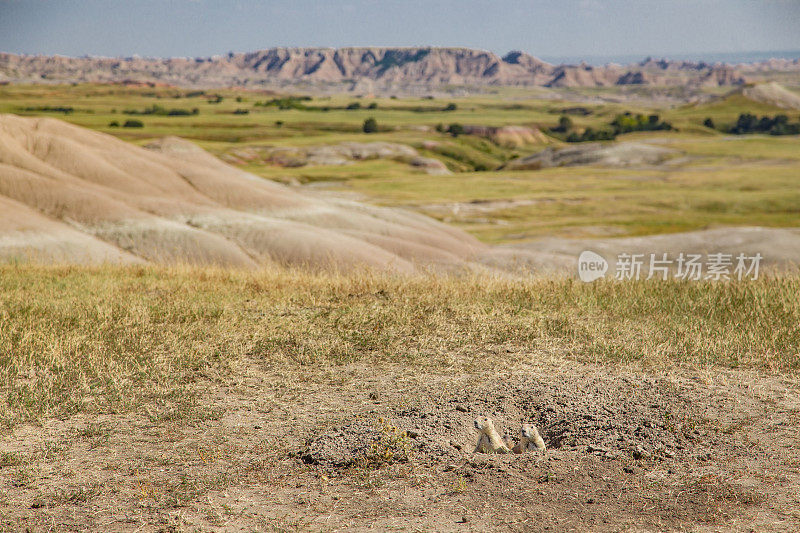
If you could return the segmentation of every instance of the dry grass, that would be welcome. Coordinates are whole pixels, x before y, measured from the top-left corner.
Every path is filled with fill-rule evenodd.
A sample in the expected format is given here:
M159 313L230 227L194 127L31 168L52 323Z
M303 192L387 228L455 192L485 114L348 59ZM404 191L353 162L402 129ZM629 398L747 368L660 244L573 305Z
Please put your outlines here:
M764 279L747 283L609 282L588 285L567 279L518 280L484 277L413 276L403 277L368 273L340 275L281 270L252 273L207 269L140 267L69 268L62 267L8 266L0 268L0 373L3 385L0 414L5 425L80 412L116 412L156 402L155 419L214 415L192 412L192 384L226 377L241 363L293 368L304 366L333 367L355 362L469 370L516 364L554 356L577 360L662 367L674 365L717 365L793 372L800 368L800 279L793 277Z

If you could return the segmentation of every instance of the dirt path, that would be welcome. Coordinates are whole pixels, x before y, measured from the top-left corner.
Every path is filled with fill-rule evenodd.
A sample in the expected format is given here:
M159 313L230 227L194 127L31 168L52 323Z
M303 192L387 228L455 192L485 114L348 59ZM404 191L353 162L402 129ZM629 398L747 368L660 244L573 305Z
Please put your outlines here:
M736 371L647 374L565 363L527 369L448 375L396 367L379 369L358 367L285 372L266 369L253 360L228 379L200 382L201 401L154 405L133 414L76 417L16 428L0 437L0 530L106 530L117 531L383 530L497 531L648 531L691 530L791 531L800 529L800 404L797 381ZM501 456L471 453L477 437L470 423L478 415L492 415L499 427L515 432L522 420L537 423L549 447L548 453Z

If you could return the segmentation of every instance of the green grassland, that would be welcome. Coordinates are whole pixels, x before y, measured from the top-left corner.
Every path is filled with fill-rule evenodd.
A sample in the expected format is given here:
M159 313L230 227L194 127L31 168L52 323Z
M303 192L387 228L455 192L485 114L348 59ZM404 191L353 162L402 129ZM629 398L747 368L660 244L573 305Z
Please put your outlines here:
M407 176L389 181L378 178L361 179L352 183L351 188L389 205L412 205L436 217L438 210L425 207L432 203L461 202L467 203L482 200L525 199L533 202L492 211L490 221L485 216L455 215L449 219L490 243L547 235L592 236L598 225L603 225L611 235L643 235L689 230L721 225L797 226L800 221L800 194L797 166L752 164L731 168L689 169L673 171L610 170L562 168L521 175L517 172L474 173L442 177L432 180L425 176Z
M227 155L243 147L296 147L353 142L386 141L414 146L423 156L439 158L455 173L451 175L430 175L403 162L377 159L341 166L306 166L287 168L258 161L241 163L244 169L269 179L299 183L325 182L328 189L358 194L378 204L410 207L466 229L487 242L505 242L551 235L640 235L690 230L725 225L800 226L800 137L764 135L729 136L701 125L709 117L718 125L732 124L741 112L773 115L787 111L734 95L704 103L687 105L602 103L578 103L555 99L543 89L497 88L488 93L466 97L429 98L333 96L316 96L291 109L260 105L280 96L268 91L210 90L201 93L187 89L90 85L0 86L0 111L30 116L52 116L141 144L168 134L189 138L216 155ZM438 124L517 125L550 129L567 109L576 128L603 128L621 112L658 114L677 130L623 134L617 139L659 143L682 152L673 164L650 168L618 168L579 167L524 171L497 170L508 160L544 149L544 144L508 148L468 134L455 138L434 129ZM197 110L196 116L127 115L124 110L144 110L154 105L167 109ZM365 135L360 128L367 117L376 118L379 132ZM581 97L613 94L618 89L570 91ZM143 128L109 127L113 120L121 124L128 119L142 120ZM503 200L497 209L470 210L471 204ZM73 107L72 112L41 111L61 107ZM345 109L356 102L362 109ZM793 122L799 112L788 112ZM452 102L456 110L444 110ZM555 147L563 143L553 137Z
M374 116L382 127L401 131L390 131L392 139L402 140L394 135L410 133L402 128L455 123L495 126L510 125L555 125L564 108L576 107L574 102L536 99L517 90L497 89L498 93L464 98L370 98L346 95L322 96L303 103L307 109L283 109L255 105L286 95L277 95L268 91L208 90L199 96L196 91L183 89L124 87L109 85L79 85L27 86L7 85L0 88L0 112L55 116L83 126L107 132L133 141L167 135L177 135L201 141L230 143L245 142L285 145L317 144L338 141L350 134L361 135L361 126L366 118ZM580 106L592 111L592 115L572 117L577 127L599 126L623 111L648 112L646 108L617 104L590 104ZM126 116L124 110L142 110L154 104L170 109L199 109L196 116ZM127 118L142 119L146 126L140 130L107 127L112 120L122 122ZM42 112L27 109L46 107L74 107L74 113ZM352 103L361 103L361 110L344 109ZM455 111L444 111L449 102L458 105ZM210 103L217 94L224 98L220 103ZM248 109L247 115L233 114L238 109ZM366 109L373 102L377 109Z

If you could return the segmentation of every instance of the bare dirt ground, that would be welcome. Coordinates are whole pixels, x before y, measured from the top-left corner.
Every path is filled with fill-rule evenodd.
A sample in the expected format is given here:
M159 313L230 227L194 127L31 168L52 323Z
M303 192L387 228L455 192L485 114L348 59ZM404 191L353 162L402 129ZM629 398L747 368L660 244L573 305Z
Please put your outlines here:
M154 405L132 414L75 417L15 427L0 437L0 529L12 531L283 531L292 530L587 531L795 531L800 529L800 399L797 380L748 372L720 370L651 373L552 361L534 368L468 373L425 373L402 367L368 368L355 366L286 371L264 368L259 361L248 361L230 378L208 377L197 382L198 398ZM493 455L472 453L477 437L471 422L479 415L491 415L502 430L517 431L522 421L537 423L549 448L545 454Z

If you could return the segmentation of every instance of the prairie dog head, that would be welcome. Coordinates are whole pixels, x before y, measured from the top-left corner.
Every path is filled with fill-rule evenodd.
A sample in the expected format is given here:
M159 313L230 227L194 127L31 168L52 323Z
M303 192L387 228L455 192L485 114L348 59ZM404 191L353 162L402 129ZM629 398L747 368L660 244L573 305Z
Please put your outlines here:
M530 424L523 424L521 428L521 436L532 442L538 435L538 430L534 425Z
M521 441L526 442L529 447L532 446L541 451L545 451L546 446L535 425L531 424L523 424L521 428Z
M478 431L482 433L486 433L495 430L494 425L492 419L486 416L482 416L475 419L474 426Z

